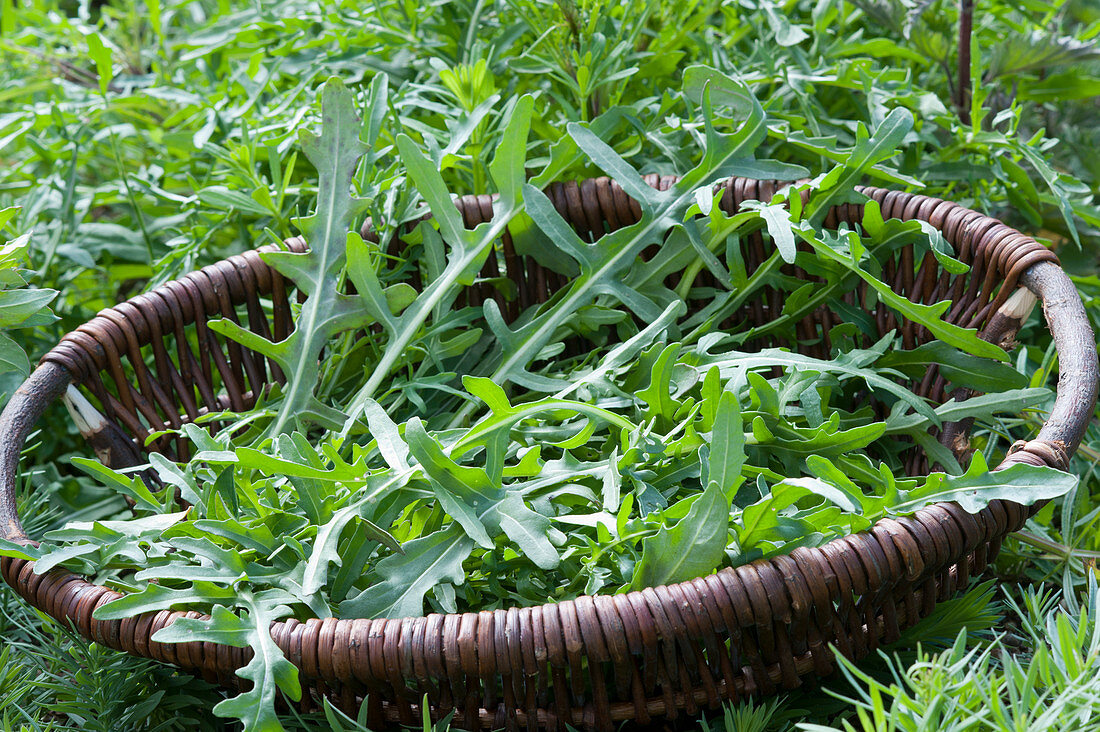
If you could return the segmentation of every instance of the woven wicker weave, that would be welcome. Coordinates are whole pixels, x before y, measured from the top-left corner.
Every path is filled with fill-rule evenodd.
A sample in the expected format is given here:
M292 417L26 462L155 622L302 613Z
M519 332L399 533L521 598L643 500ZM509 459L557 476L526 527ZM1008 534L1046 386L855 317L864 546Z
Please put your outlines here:
M883 520L865 532L672 586L535 607L409 619L280 621L271 632L312 688L351 712L367 697L372 727L390 722L417 723L425 693L435 719L455 709L455 723L468 729L578 726L609 731L617 720L668 718L750 695L797 687L808 677L827 675L835 665L829 644L853 659L864 656L928 614L996 556L1003 536L1022 526L1029 509L997 501L974 516L951 504L936 505L905 518ZM10 401L0 418L0 525L8 539L27 542L16 512L14 495L20 449L46 406L75 381L97 399L113 426L95 450L112 468L134 464L149 433L225 409L246 410L265 386L283 378L276 365L206 329L208 318L233 317L265 337L282 338L293 328L289 299L295 296L284 279L251 252L212 265L103 312L62 339ZM896 290L919 302L953 301L947 319L997 342L1010 341L1020 322L1004 315L1001 307L1020 284L1040 297L1059 353L1060 374L1056 406L1035 440L1016 444L1002 465L1023 462L1066 468L1092 413L1097 391L1097 356L1084 308L1052 251L994 219L937 198L868 188L861 191L881 204L884 217L925 220L942 232L972 271L958 277L941 270L931 255L915 263L912 246L901 249L884 270ZM119 595L60 568L36 576L31 562L6 558L0 564L4 579L27 601L105 646L177 665L229 686L251 651L208 643L160 644L149 638L185 612L160 612L120 621L94 621L93 610ZM551 186L547 193L562 215L589 240L638 220L641 210L616 184L605 178ZM498 261L518 287L518 298L507 302L489 285L474 285L464 296L471 306L494 296L509 319L566 284L564 278L515 253L507 233L482 275L498 278ZM723 208L732 214L745 199L769 199L779 183L737 179L724 184ZM899 328L908 349L930 339L927 332L880 306L872 312L880 333ZM821 336L840 319L821 308L798 325L799 340L818 343L807 351L827 358ZM738 314L751 322L765 323L782 311L781 293L769 289ZM470 228L492 216L492 197L470 196L455 201ZM911 387L938 403L950 398L935 368ZM761 237L753 234L742 245L749 272L767 257ZM178 459L186 458L184 442L158 436L148 448ZM861 220L862 205L843 205L830 212L826 226ZM954 448L966 425L946 427L941 438ZM653 176L649 185L666 189L675 178ZM859 289L846 297L857 307L868 301Z

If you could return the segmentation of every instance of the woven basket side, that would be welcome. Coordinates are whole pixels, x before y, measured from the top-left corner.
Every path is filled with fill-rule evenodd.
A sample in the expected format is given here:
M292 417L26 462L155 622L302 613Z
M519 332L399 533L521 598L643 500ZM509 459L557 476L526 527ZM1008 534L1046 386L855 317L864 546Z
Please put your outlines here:
M265 386L285 380L277 364L256 353L214 333L206 324L213 319L228 318L265 337L280 340L293 328L287 286L280 275L263 262L258 251L251 251L216 263L104 311L63 338L41 361L62 366L97 400L107 419L135 439L138 449L161 452L177 460L186 458L185 441L159 437L145 446L151 432L178 427L207 413L248 410ZM292 249L305 250L301 239L287 242Z

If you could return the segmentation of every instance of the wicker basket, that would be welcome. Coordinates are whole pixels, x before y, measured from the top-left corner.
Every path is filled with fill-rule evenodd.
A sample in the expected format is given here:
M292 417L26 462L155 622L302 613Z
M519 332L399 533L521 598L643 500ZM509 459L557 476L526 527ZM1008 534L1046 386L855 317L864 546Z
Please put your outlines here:
M906 518L884 519L868 531L676 585L526 608L402 619L275 622L270 632L313 690L352 712L368 698L370 724L376 729L388 722L418 723L425 693L435 719L456 709L455 724L469 729L579 726L606 731L618 720L668 718L750 695L791 688L834 669L831 645L850 658L861 658L925 616L995 557L1003 537L1023 525L1029 509L997 501L974 516L951 504L935 505ZM283 338L291 329L290 284L250 252L214 264L103 312L62 339L10 401L0 418L0 520L6 538L26 542L13 497L21 446L46 406L75 381L97 398L111 424L96 436L95 452L113 467L133 465L147 448L182 460L183 442L161 436L142 448L148 435L216 410L247 410L264 386L283 377L274 364L206 329L207 318L235 317L266 337ZM931 255L915 264L912 246L899 250L885 271L897 291L922 302L952 299L948 321L979 329L987 340L1009 342L1020 322L1002 307L1020 284L1039 296L1056 345L1061 369L1055 406L1035 440L1015 444L1003 464L1023 462L1066 468L1091 416L1097 394L1097 354L1082 302L1051 251L1002 223L948 201L867 187L862 192L881 204L884 218L923 219L941 231L972 271L959 277L940 270ZM61 568L36 575L30 562L5 557L0 564L4 579L26 600L104 646L178 665L229 686L251 651L208 643L161 644L150 636L180 616L201 617L198 613L161 612L109 623L91 618L94 609L120 595ZM548 196L581 235L591 239L637 220L641 210L616 184L604 178L550 186ZM500 304L507 318L548 297L566 281L516 253L507 233L499 244L506 275L518 285L518 299ZM723 208L732 214L745 199L769 199L778 184L736 178L724 184ZM872 314L881 333L898 327L909 349L929 339L928 333L881 307ZM740 316L762 323L782 310L780 292L771 292L746 305ZM469 196L455 201L470 228L492 215L491 196ZM820 309L799 324L800 340L812 340L840 319ZM937 403L947 400L943 378L932 371L912 387ZM841 205L831 212L825 225L861 221L863 205ZM765 260L763 241L755 234L742 243L749 271ZM472 306L499 293L477 284L464 295ZM965 437L965 425L945 429L943 439ZM499 277L498 258L490 257L483 275ZM652 176L648 184L665 189L676 179ZM859 307L866 295L858 290L847 296Z

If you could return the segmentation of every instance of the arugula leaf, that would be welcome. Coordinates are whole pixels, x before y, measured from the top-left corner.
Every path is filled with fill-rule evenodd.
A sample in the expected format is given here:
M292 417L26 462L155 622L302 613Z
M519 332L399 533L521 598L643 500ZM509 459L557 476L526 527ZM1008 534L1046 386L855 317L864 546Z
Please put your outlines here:
M365 211L366 202L350 195L349 188L359 160L374 142L364 143L359 140L361 124L355 113L353 97L340 80L333 77L322 88L322 130L319 136L307 130L301 132L301 145L320 176L316 211L297 221L310 248L304 254L286 251L262 253L263 259L308 295L296 320L296 327L285 340L274 343L226 318L209 322L210 328L272 359L282 367L288 381L278 413L267 434L277 435L292 428L299 419L308 418L337 427L342 424L332 409L320 403L313 395L319 372L318 362L321 351L336 333L367 324L366 315L353 298L340 294L338 285L348 234L354 219ZM375 104L384 104L384 98L377 97Z
M259 732L280 732L284 729L275 712L276 691L280 690L294 701L300 700L302 692L297 669L284 655L270 635L271 623L292 614L287 602L294 600L278 589L254 594L246 590L239 590L233 602L246 609L238 616L223 606L215 605L208 620L181 618L154 634L153 641L168 643L180 643L202 641L252 649L253 655L249 662L236 672L239 677L251 682L251 688L216 705L213 711L219 716L239 719L247 730Z
M866 172L875 165L894 156L899 146L913 127L913 117L911 112L899 107L891 110L875 129L873 133L868 133L867 127L861 122L856 125L856 141L839 165L815 183L811 197L803 213L808 224L813 227L820 227L831 207L852 200L854 188Z
M348 274L360 292L371 293L363 304L387 333L388 339L379 362L375 364L366 382L349 402L349 411L356 412L366 400L372 398L436 309L445 309L457 295L459 285L469 285L511 219L521 210L524 201L518 194L523 189L525 152L533 104L531 96L524 96L517 102L491 169L501 194L495 206L492 220L479 224L474 230L466 230L437 170L406 135L398 137L398 145L412 181L427 202L447 242L451 247L445 267L399 317L390 314L388 304L383 307L376 273L367 265L360 252Z
M714 420L709 452L706 459L708 479L705 484L717 486L730 501L744 480L741 472L746 460L745 449L745 438L739 405L736 396L730 392L724 390L719 398Z
M768 348L756 353L730 351L717 354L705 354L699 360L697 368L701 370L717 367L723 377L728 378L737 371L766 368L775 366L807 368L825 374L836 374L846 378L860 378L869 386L892 395L932 423L939 426L940 419L932 408L923 400L887 376L897 376L884 369L867 369L862 355L852 352L841 354L831 361L827 361L784 350ZM881 354L881 350L885 345L885 338L883 343L875 347L874 357Z
M964 387L983 392L997 392L1023 388L1027 385L1027 377L1009 364L969 354L942 341L935 340L910 350L894 350L884 354L875 364L897 370L912 378L922 377L930 366L936 365L943 376L956 387Z
M392 555L381 560L374 569L378 581L357 595L340 604L340 616L347 618L362 617L366 618L381 617L399 618L420 616L423 611L424 595L444 581L460 585L466 577L462 564L474 549L474 542L457 523L451 526L405 544L403 555Z
M880 300L910 321L923 325L937 338L972 355L1004 361L1008 360L1007 353L997 345L981 339L975 329L961 327L942 319L952 304L948 300L929 305L914 302L895 291L892 287L861 267L858 254L863 248L856 233L851 231L834 236L814 229L809 222L803 221L793 227L802 239L812 246L819 256L842 265L849 271L855 274L876 292ZM842 243L847 243L848 252L843 251Z
M702 576L715 568L722 560L728 538L727 534L730 520L728 503L723 492L713 481L697 498L687 499L693 501L687 515L670 528L661 527L656 534L643 540L642 557L635 570L632 584L633 590L684 581Z
M913 512L918 507L939 502L956 502L969 513L977 513L993 500L1005 500L1027 506L1036 502L1065 495L1079 483L1077 476L1050 468L1016 463L1003 470L990 472L983 455L977 451L966 474L957 477L938 472L929 475L924 485L906 492L900 501L888 508L893 513Z

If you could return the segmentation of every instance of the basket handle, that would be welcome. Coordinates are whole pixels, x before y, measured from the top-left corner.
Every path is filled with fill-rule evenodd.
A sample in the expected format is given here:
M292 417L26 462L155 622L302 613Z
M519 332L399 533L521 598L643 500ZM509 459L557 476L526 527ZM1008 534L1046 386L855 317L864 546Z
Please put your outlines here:
M48 361L39 365L29 377L12 395L0 416L0 512L0 532L4 538L17 543L29 542L18 516L16 493L19 459L26 439L48 405L57 399L74 380L66 368Z
M1092 418L1100 385L1100 369L1094 335L1081 299L1074 285L1061 267L1051 262L1039 262L1028 268L1021 276L1020 283L1035 293L1042 303L1044 316L1054 341L1059 363L1059 373L1055 403L1034 441L1014 444L1002 466L1016 462L1050 465L1064 470L1068 469L1068 459L1077 449Z

